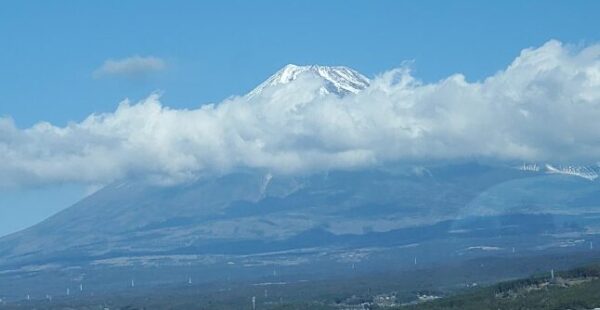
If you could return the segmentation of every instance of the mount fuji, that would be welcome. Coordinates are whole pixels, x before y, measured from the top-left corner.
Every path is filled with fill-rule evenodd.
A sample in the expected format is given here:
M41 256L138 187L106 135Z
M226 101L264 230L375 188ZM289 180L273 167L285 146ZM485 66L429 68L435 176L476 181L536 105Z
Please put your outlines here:
M264 169L243 169L223 175L202 178L183 184L158 186L141 181L127 180L112 183L42 222L22 231L0 238L0 290L16 292L14 298L24 294L19 288L45 293L56 287L76 287L83 283L98 290L114 290L135 277L138 283L158 285L186 279L190 273L201 274L203 281L223 281L234 271L239 278L260 278L277 268L289 276L322 276L329 273L346 272L348 265L360 264L374 270L398 265L413 269L413 259L418 256L421 266L471 259L485 255L509 255L506 249L519 248L521 255L536 255L580 246L582 240L595 240L600 229L600 214L595 214L600 202L600 189L596 183L564 173L539 173L537 166L515 169L513 164L474 161L390 163L385 166L294 175L277 174ZM317 76L322 82L320 92L325 95L351 96L369 87L369 79L354 70L344 67L304 66L287 65L247 95L255 98L270 87L294 82L303 75ZM478 251L492 248L498 251Z

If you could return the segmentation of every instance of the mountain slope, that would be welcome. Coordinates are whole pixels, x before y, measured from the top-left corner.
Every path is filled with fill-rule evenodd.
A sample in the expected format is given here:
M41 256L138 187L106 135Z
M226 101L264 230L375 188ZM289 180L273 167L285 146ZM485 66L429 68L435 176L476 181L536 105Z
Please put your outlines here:
M69 208L33 227L0 239L0 255L3 264L16 265L53 261L91 260L119 256L154 255L174 253L221 253L233 244L247 243L245 254L258 242L273 245L257 247L254 252L295 248L301 235L303 247L322 245L321 239L327 236L355 236L384 233L407 228L434 224L446 220L484 215L488 216L524 212L539 213L561 211L568 205L569 212L577 212L576 204L586 207L597 205L599 196L593 182L556 175L531 176L526 172L510 168L467 163L463 164L429 166L427 174L417 173L411 166L399 166L394 169L371 169L351 171L341 171L305 176L274 176L263 171L248 171L171 187L160 187L137 182L124 182L110 185ZM521 188L531 189L520 193Z

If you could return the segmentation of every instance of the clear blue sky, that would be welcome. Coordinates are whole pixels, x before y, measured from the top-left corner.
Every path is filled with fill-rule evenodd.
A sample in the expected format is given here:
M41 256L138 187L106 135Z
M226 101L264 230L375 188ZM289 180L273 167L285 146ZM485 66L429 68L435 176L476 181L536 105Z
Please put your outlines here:
M287 63L305 64L346 65L370 76L401 65L405 60L414 61L415 75L426 81L435 81L456 72L464 73L469 81L478 80L506 67L523 48L540 45L552 38L570 44L588 44L600 41L600 1L498 1L493 5L488 1L133 1L6 1L0 4L0 116L10 116L21 129L43 120L58 125L81 120L93 112L111 112L123 98L142 99L155 90L164 91L162 103L175 108L193 108L208 102L217 102L231 95L245 93ZM79 199L84 193L80 186L60 185L54 188L19 190L0 190L0 235L34 223ZM142 79L122 78L94 78L92 73L108 59L126 58L135 55L151 55L164 59L168 66L164 71Z

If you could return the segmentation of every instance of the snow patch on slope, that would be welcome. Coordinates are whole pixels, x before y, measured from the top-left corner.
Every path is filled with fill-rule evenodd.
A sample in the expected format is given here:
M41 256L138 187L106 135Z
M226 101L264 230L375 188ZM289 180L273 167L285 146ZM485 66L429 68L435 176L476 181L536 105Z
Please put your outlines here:
M583 166L561 166L555 167L546 163L546 169L547 173L555 174L559 174L570 175L580 177L588 180L593 181L598 177L598 173L595 169Z
M549 164L545 164L544 166L533 163L527 163L517 167L518 170L530 172L541 172L549 174L559 174L573 176L583 178L588 180L593 181L599 177L598 170L592 167L584 166L569 165L565 166L557 166Z

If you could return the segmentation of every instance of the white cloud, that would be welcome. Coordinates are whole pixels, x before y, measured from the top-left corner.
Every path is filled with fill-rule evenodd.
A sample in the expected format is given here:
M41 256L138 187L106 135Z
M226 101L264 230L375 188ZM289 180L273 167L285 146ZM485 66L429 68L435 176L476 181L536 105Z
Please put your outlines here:
M149 56L143 57L138 55L121 59L108 59L97 69L93 73L93 77L98 78L108 76L116 76L135 77L146 76L146 75L164 70L167 66L165 61L159 57Z
M112 113L90 116L82 122L60 127L42 122L30 128L18 129L10 119L0 119L0 186L40 184L65 181L96 184L133 176L168 182L177 182L205 174L228 172L241 167L265 168L275 172L296 172L366 166L400 160L443 159L481 157L502 160L596 162L600 157L600 44L574 51L554 40L540 47L523 50L508 68L480 82L468 82L458 73L436 83L421 83L405 68L389 71L374 79L370 87L358 94L341 98L319 95L320 80L307 76L288 84L273 87L253 98L235 97L214 105L208 105L192 110L176 110L163 106L157 94L135 104L125 101Z

